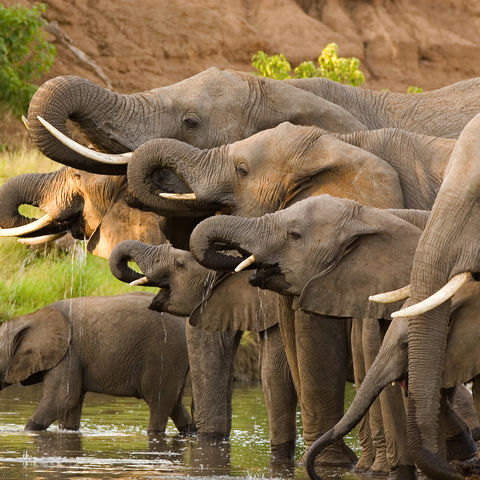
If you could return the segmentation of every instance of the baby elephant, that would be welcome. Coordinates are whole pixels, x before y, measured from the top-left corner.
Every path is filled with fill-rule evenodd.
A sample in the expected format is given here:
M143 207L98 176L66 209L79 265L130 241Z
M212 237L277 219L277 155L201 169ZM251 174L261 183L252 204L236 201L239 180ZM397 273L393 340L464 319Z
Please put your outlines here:
M87 391L123 396L132 396L145 399L150 409L149 433L164 432L169 416L180 432L186 433L194 429L192 419L183 404L182 399L188 371L188 359L185 334L185 318L148 310L153 295L141 292L107 297L86 297L62 300L42 308L33 313L15 318L0 325L0 389L18 382L27 385L43 381L43 395L26 425L25 430L45 430L57 419L61 429L75 430L79 428L83 399Z

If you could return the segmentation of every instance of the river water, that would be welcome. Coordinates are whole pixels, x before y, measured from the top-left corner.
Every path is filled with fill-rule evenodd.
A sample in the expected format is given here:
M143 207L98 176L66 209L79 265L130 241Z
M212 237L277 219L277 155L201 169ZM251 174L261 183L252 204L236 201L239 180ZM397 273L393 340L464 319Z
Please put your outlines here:
M133 398L117 397L88 393L85 400L81 424L81 433L59 432L54 424L44 433L25 433L23 428L41 395L41 385L25 387L16 385L0 391L0 477L11 480L30 479L40 480L89 479L183 479L192 477L227 480L231 478L275 478L304 479L308 477L302 467L272 469L269 463L268 429L262 393L260 386L236 387L233 400L233 426L230 444L226 443L213 447L199 445L196 439L178 437L170 420L165 437L148 438L146 431L148 420L148 410L144 402ZM372 477L354 475L345 470L324 469L324 480L337 479L352 480ZM301 456L303 449L299 423L298 451L297 458ZM346 440L354 449L358 450L356 439L354 434ZM353 388L347 385L347 403L352 400ZM190 397L185 397L185 405L190 405Z

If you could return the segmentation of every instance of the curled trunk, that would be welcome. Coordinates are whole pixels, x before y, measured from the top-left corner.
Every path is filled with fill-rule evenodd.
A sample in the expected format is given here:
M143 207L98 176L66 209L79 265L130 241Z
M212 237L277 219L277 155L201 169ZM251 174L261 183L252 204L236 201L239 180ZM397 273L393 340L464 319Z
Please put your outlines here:
M232 271L246 258L250 256L252 244L265 230L266 224L265 217L249 219L240 217L230 216L215 216L207 219L200 223L194 230L190 238L190 250L197 261L203 266L213 270ZM227 252L232 250L238 252L243 256L234 255ZM262 242L256 242L257 248Z
M60 163L94 173L105 174L126 174L126 165L108 165L96 162L72 151L52 136L38 121L37 116L41 116L64 134L68 135L66 123L68 119L76 123L89 142L99 149L111 153L122 153L133 150L147 139L163 135L156 123L150 119L156 115L159 119L161 107L154 97L144 94L124 95L115 93L88 80L73 76L64 76L54 78L44 83L34 95L29 108L28 119L30 135L36 146L47 156Z

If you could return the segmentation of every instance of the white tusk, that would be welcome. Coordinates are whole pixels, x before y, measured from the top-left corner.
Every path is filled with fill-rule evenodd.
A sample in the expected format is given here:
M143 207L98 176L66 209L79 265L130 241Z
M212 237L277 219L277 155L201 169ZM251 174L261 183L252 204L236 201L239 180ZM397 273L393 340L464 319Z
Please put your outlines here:
M395 386L396 384L396 382L394 381L390 383L392 384L390 385Z
M130 152L121 154L111 154L95 151L76 142L64 134L40 116L36 117L44 127L56 138L67 147L85 157L102 163L108 164L127 165L129 160L132 156L134 152Z
M235 272L237 272L237 273L241 271L254 263L255 263L255 259L254 255L251 255L251 256L244 260L235 268Z
M369 301L377 303L393 303L400 300L403 300L409 297L410 291L410 285L408 285L402 288L392 291L369 296Z
M180 194L174 193L160 193L159 196L163 198L177 200L196 200L196 194L194 193L184 193Z
M129 283L130 286L138 286L143 285L149 282L146 276L145 276L143 277L142 277Z
M426 299L414 305L412 305L406 308L392 313L392 318L405 317L410 317L419 315L437 307L449 299L471 278L472 274L469 272L463 272L452 277L442 288Z
M40 236L27 238L19 238L17 241L22 244L30 246L41 245L58 239L59 238L63 237L66 233L67 232L62 232L60 233Z
M33 233L50 224L54 222L53 217L49 214L47 214L32 222L22 226L10 228L0 229L0 237L13 237Z
M28 121L26 117L22 115L22 117L21 118L27 130L31 130L30 129Z

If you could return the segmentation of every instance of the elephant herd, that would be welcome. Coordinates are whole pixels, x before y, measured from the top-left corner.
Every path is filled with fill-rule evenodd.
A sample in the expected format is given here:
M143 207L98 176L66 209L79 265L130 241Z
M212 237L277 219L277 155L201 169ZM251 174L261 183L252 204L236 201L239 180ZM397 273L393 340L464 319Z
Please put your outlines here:
M412 95L366 90L318 78L279 81L213 67L179 83L131 95L117 94L85 79L67 75L47 81L34 95L25 121L36 148L65 167L51 174L33 173L13 178L0 187L0 236L17 236L30 243L53 239L67 232L86 241L89 252L109 259L111 272L123 282L160 288L156 295L134 293L113 297L76 298L71 309L64 300L5 323L0 329L0 387L44 381L43 395L26 428L45 429L56 419L63 428L78 429L85 391L142 397L150 407L149 432L163 432L169 415L181 433L197 432L198 437L214 442L228 439L231 426L231 400L234 356L244 330L259 332L262 382L267 410L272 461L294 461L297 406L299 402L306 450L304 460L310 477L319 479L315 466L339 465L404 480L417 479L417 468L425 478L455 480L464 478L477 454L475 439L480 437L475 405L480 402L463 384L473 380L474 394L480 369L480 290L476 281L480 268L480 79L467 80L435 91ZM193 420L181 402L188 369L191 376L195 411ZM359 460L342 439L358 423L362 454ZM34 222L18 213L20 204L39 206L46 214ZM345 381L354 381L358 391L347 413L343 413ZM72 141L67 128L67 119L78 127L89 147ZM134 260L142 273L128 265Z

